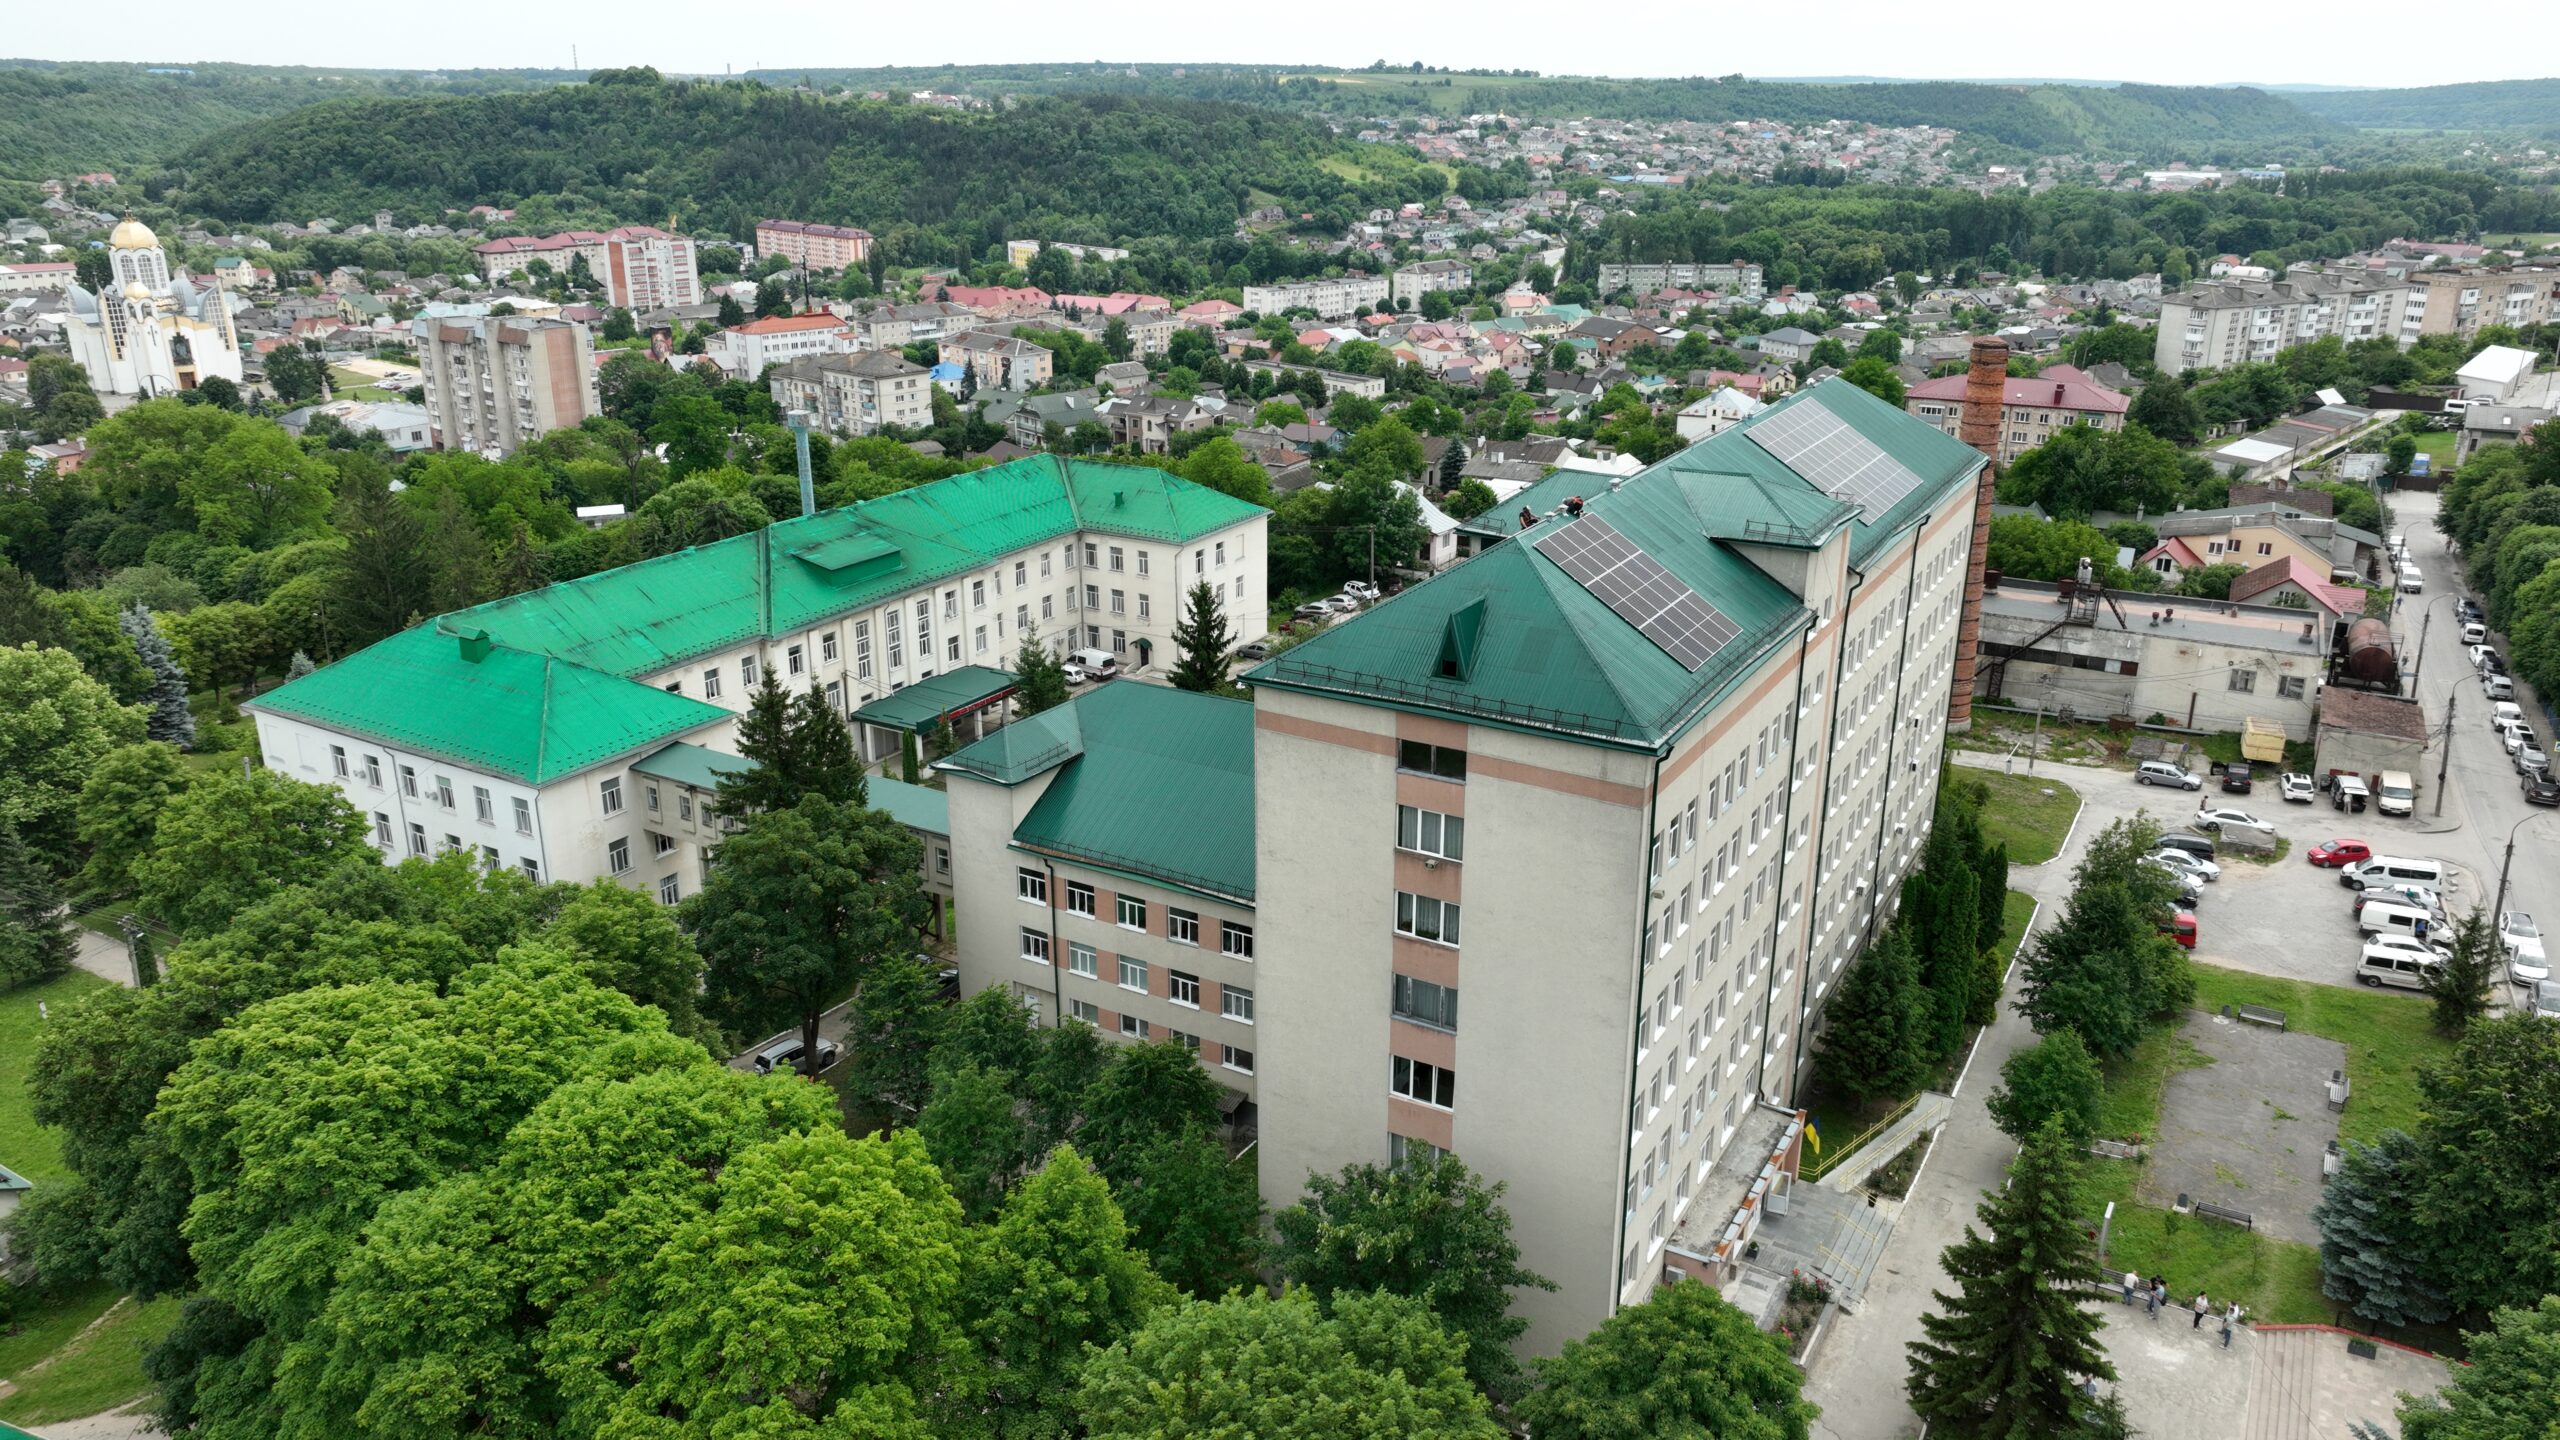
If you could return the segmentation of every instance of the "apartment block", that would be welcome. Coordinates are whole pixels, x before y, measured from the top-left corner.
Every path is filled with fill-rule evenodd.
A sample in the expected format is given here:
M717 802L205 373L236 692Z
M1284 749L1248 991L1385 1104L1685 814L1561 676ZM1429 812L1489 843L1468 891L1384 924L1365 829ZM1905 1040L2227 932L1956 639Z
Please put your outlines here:
M2201 283L2164 299L2156 334L2154 363L2165 373L2176 374L2271 359L2285 349L2333 334L2347 342L2383 338L2405 347L2417 339L2424 312L2423 293L2413 280L2303 272L2272 280L2229 280Z
M1602 294L1613 294L1622 289L1643 293L1669 288L1705 288L1718 290L1737 298L1757 301L1765 296L1765 280L1762 267L1755 263L1738 260L1724 263L1681 263L1602 264L1598 268L1598 288Z
M2560 269L2547 265L2419 271L2408 278L2421 292L2418 328L2420 334L2453 334L2471 340L2483 325L2522 327L2546 322L2560 312Z
M647 226L628 226L606 233L605 266L598 275L605 283L610 304L637 312L700 304L703 298L692 240Z
M2129 396L2097 384L2075 367L2058 364L2033 377L2006 380L2000 415L1999 463L2006 464L2065 429L2076 426L2112 431L2122 429L2130 405ZM1955 374L1909 386L1904 409L1952 436L1958 433L1967 383L1967 377Z
M764 374L766 367L800 358L848 352L856 348L852 326L830 313L822 312L771 316L734 326L710 337L704 353L732 377L752 381Z
M545 262L553 273L565 275L577 259L584 259L591 274L601 279L606 269L606 235L602 232L576 229L544 237L524 236L499 237L474 246L473 252L485 277L492 280L504 279L530 267L537 260Z
M1390 295L1396 306L1404 308L1418 304L1423 294L1435 291L1467 291L1474 285L1472 266L1463 261L1452 259L1434 259L1403 266L1393 272Z
M824 429L839 435L870 435L887 426L923 426L931 423L931 386L927 372L893 351L866 351L853 354L806 355L784 363L768 374L769 390L782 409L808 411Z
M1024 391L1048 383L1054 371L1054 357L1049 350L1006 333L972 330L943 338L938 345L939 363L963 366L974 375L977 387Z
M786 220L770 219L757 222L753 239L760 255L783 255L795 263L811 270L843 271L866 262L875 237L864 229Z
M1320 318L1333 319L1376 310L1389 296L1390 282L1386 276L1353 275L1328 279L1305 280L1269 285L1246 285L1242 291L1243 309L1266 315L1276 315L1290 310L1305 309Z
M258 697L252 705L267 765L339 789L371 820L386 863L454 848L546 881L609 878L673 902L696 890L721 833L702 808L723 766L736 766L735 719L768 673L792 691L818 691L847 723L867 761L896 755L902 737L949 719L964 735L999 717L1014 684L1006 665L1032 625L1054 649L1109 648L1137 667L1169 653L1180 591L1197 577L1220 587L1240 641L1264 633L1267 510L1152 469L1037 455L437 617Z
M548 431L576 426L600 411L595 395L591 340L584 326L570 321L521 317L482 316L415 320L410 325L419 356L425 402L438 448L505 456Z
M1001 984L1043 1020L1082 1020L1110 1038L1140 1042L1175 1039L1190 1047L1239 1104L1252 1098L1260 1062L1258 935L1254 901L1254 707L1243 701L1124 680L1100 685L1067 705L1015 723L941 762L954 831L962 985L969 992Z

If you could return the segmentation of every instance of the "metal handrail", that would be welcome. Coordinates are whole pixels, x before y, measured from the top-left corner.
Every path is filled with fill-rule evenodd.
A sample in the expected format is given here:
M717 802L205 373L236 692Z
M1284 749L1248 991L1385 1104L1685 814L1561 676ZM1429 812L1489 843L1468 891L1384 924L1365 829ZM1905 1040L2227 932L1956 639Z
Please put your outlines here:
M1842 1147L1830 1151L1809 1166L1800 1166L1800 1179L1817 1182L1882 1132L1910 1113L1925 1092L1921 1091L1909 1097L1877 1123L1855 1137Z

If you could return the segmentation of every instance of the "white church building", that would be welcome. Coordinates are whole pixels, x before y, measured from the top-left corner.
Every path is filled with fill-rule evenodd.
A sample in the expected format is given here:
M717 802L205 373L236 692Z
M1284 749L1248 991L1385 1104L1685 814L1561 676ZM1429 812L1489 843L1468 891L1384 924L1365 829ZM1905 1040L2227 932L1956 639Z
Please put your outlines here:
M153 230L128 215L113 231L108 245L112 278L106 294L95 295L75 283L66 291L70 306L67 331L73 358L87 369L93 388L103 393L150 397L174 394L214 377L242 381L243 367L237 331L227 296L218 284L200 288L189 276L173 272Z

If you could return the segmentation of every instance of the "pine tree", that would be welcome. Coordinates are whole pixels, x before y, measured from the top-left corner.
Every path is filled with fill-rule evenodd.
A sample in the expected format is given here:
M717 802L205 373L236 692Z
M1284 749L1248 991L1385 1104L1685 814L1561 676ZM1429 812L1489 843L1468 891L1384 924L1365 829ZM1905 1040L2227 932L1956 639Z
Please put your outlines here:
M54 978L69 971L77 955L77 941L63 905L58 882L41 858L26 846L13 825L0 818L0 991Z
M1921 1317L1925 1339L1909 1343L1910 1371L1906 1386L1913 1407L1944 1440L1989 1440L2094 1433L2105 1417L2081 1387L2086 1380L2116 1378L2096 1338L2101 1322L2087 1306L2105 1294L2091 1238L2079 1217L2079 1164L2058 1118L2035 1132L2011 1166L2007 1190L1988 1196L1977 1213L1988 1236L1968 1225L1964 1237L1941 1257L1959 1292L1933 1292L1941 1313Z
M196 737L195 721L188 703L188 679L149 611L137 602L122 612L118 622L153 678L143 702L150 708L146 720L146 738L192 750Z
M1953 1055L1963 1045L1965 1018L1973 1010L1978 978L1978 885L1968 857L1947 866L1931 887L1930 906L1918 943L1924 948L1920 971L1931 1001L1931 1024L1925 1052L1936 1059Z
M1042 644L1035 624L1023 630L1014 668L1017 687L1014 702L1019 716L1035 715L1063 703L1069 698L1063 664Z
M2501 967L2497 937L2482 909L2476 907L2455 923L2450 940L2451 957L2425 977L2425 989L2434 1002L2434 1020L2439 1031L2457 1037L2490 1009L2490 993Z
M901 778L905 784L917 784L919 779L919 742L915 731L906 731L901 733Z
M854 748L850 729L834 711L821 689L803 690L791 708L794 780L800 794L818 793L838 803L859 808L867 807L867 782L864 767Z
M1446 448L1438 472L1440 488L1445 491L1455 488L1461 480L1463 467L1468 463L1470 456L1462 438L1453 437Z
M2311 1215L2320 1232L2320 1268L2323 1292L2372 1322L2396 1326L2441 1323L2453 1314L2446 1296L2428 1279L2424 1265L2416 1263L2417 1178L2426 1161L2417 1141L2403 1130L2386 1131L2374 1145L2345 1141L2340 1172L2329 1179Z
M790 695L784 691L773 671L766 670L737 724L736 737L739 755L754 765L719 777L717 809L726 817L742 820L751 815L790 808L797 797Z
M547 582L541 567L541 552L533 543L526 526L518 523L507 546L498 559L492 587L495 595L502 597L522 593L539 588Z
M1183 614L1174 628L1172 639L1177 650L1177 661L1169 679L1174 687L1197 692L1218 692L1227 689L1231 634L1215 588L1203 580L1189 590Z
M1906 926L1890 927L1849 970L1828 1006L1825 1028L1816 1046L1817 1063L1826 1086L1858 1099L1901 1095L1917 1085L1925 1065L1921 1047L1925 1029L1926 996L1919 985Z
M285 677L288 681L301 678L314 672L317 667L308 654L300 649L296 649L290 658Z

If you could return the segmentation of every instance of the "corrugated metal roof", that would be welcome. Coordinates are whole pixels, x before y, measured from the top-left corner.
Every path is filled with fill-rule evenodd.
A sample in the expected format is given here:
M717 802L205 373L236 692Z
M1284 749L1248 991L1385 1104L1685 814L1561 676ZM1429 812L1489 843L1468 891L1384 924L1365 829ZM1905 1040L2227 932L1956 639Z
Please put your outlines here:
M641 683L499 644L476 661L463 658L466 642L429 624L413 628L259 697L248 707L356 734L535 785L730 718L725 710Z
M896 822L919 831L947 836L950 832L948 796L943 791L920 785L911 785L885 776L867 779L866 790L870 808L886 812Z
M862 706L852 716L857 721L903 731L928 730L945 716L967 713L1016 688L1016 676L1005 670L970 664L955 670L930 676Z
M685 742L674 742L634 763L631 770L704 790L716 790L721 777L757 768L754 761Z
M1249 901L1254 895L1253 708L1246 702L1130 681L1103 684L1065 705L1013 725L944 761L936 768L1010 784L1053 767L1059 771L1014 831L1014 843L1198 892ZM1072 745L1073 753L1040 760Z
M1795 595L1746 558L1738 545L1806 546L1852 526L1851 561L1861 566L1918 517L1965 494L1984 461L1978 452L1844 382L1825 382L1786 402L1821 404L1919 474L1922 484L1870 522L1816 488L1732 428L1704 440L1611 489L1585 489L1585 513L1601 517L1736 623L1741 632L1691 673L1529 544L1504 544L1307 640L1249 673L1247 680L1641 748L1665 743L1705 703L1757 669L1763 658L1811 622ZM1481 623L1471 621L1473 658L1462 678L1443 675L1440 664L1453 617L1481 603Z

